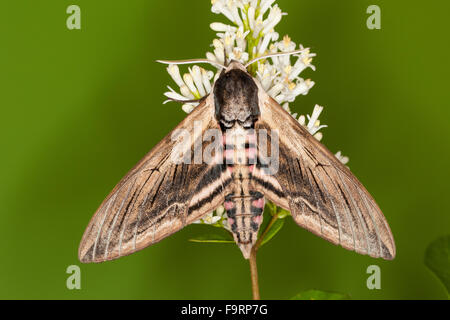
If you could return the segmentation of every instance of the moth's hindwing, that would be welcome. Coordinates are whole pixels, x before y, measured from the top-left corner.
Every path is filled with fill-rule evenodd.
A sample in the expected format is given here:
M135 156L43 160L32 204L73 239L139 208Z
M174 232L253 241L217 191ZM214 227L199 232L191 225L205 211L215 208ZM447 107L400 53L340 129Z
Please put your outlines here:
M381 257L389 260L395 257L395 243L387 221L372 197L347 167L342 164L329 150L318 141L273 99L260 89L260 99L261 117L255 125L257 131L265 130L269 135L277 129L279 138L279 167L275 175L265 174L261 168L256 168L253 174L256 188L277 205L290 211L296 223L326 240L362 254L367 254L373 257ZM258 150L263 146L259 145Z
M98 262L114 259L133 253L159 241L189 224L197 220L223 203L227 187L231 181L229 175L222 165L209 164L202 162L198 164L177 163L172 161L171 154L177 141L172 141L172 134L169 134L138 163L119 183L101 205L90 222L83 236L79 249L79 260L85 263ZM187 131L192 138L190 149L194 150L194 141L201 138L204 131L208 129L220 129L213 115L212 97L208 97L189 115L175 128ZM194 130L194 124L199 120L202 126L202 131ZM201 146L205 148L205 143L201 140Z

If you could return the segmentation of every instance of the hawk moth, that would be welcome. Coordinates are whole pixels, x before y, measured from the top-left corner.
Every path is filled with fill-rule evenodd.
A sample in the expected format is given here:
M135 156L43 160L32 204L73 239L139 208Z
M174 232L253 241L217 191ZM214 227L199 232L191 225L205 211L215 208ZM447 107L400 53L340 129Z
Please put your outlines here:
M223 147L212 162L173 162L172 154L177 142L170 133L147 154L117 185L100 206L88 225L79 246L79 260L85 263L111 260L133 253L161 240L202 217L223 204L226 209L230 227L236 242L247 260L256 241L266 199L291 212L293 218L298 225L331 242L358 253L388 259L395 258L395 244L388 223L373 198L347 167L343 164L273 99L264 90L259 82L247 72L247 68L254 60L245 65L235 60L222 67L222 72L213 85L211 92L174 130L183 130L193 136L186 148L189 152L197 148L206 149L208 145L196 131L218 130L221 137L219 144ZM262 153L272 141L277 141L277 170L269 170ZM257 140L257 133L267 132L267 139ZM179 63L204 62L218 64L205 60L187 60ZM241 142L228 138L240 135ZM202 128L194 128L194 123L200 123Z

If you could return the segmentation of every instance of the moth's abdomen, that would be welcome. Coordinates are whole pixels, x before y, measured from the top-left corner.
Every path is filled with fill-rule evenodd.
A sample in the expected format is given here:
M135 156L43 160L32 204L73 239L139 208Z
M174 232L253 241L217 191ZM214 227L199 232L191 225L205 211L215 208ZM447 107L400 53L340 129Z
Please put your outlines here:
M263 219L264 197L262 193L252 190L251 186L252 172L256 163L256 137L253 130L246 130L238 126L237 128L228 130L224 137L224 160L227 168L231 173L233 181L232 192L226 196L224 206L227 212L228 222L236 242L240 248L245 258L248 259L252 248L257 240L258 232Z
M253 195L247 196L229 194L224 206L227 210L228 221L236 243L237 243L246 259L250 258L250 253L253 246L257 240L258 232L263 219L264 197L261 193L252 192Z

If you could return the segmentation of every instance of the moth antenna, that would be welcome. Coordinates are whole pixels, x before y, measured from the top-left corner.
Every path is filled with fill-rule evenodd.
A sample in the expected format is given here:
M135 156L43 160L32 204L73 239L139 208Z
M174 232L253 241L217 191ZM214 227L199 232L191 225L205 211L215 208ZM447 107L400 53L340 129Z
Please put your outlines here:
M186 103L201 103L205 98L209 96L209 94L199 99L185 100L177 99L173 98L169 98L162 103L165 104L169 102L176 102L185 104Z
M195 103L200 101L200 99L194 100L182 100L171 98L169 98L162 103L165 104L169 102L176 102L185 104L186 103Z
M186 60L156 60L156 62L164 64L175 65L189 64L202 63L210 64L217 67L222 69L226 69L227 68L223 65L217 62L211 60L205 59L190 59Z
M253 59L246 64L245 67L246 68L252 64L260 60L273 57L289 55L293 55L301 53L304 51L308 50L310 48L306 48L302 49L288 52L284 52L272 53L264 55L261 56Z

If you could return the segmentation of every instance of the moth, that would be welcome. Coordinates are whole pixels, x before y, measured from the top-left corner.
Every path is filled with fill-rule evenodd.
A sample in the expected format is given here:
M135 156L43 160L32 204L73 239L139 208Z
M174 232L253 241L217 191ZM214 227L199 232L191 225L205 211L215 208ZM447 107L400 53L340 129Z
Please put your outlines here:
M222 65L206 60L165 61L168 63L211 63L223 69L214 84L210 94L202 99L199 104L181 123L158 144L121 180L100 206L92 218L82 238L78 252L80 261L86 263L111 260L133 253L159 241L203 217L223 204L226 209L231 232L244 257L248 259L256 240L263 216L263 211L266 199L289 211L297 224L336 245L376 258L393 259L396 251L393 237L386 219L373 198L348 168L344 165L273 99L265 92L258 80L249 75L247 68L258 60L276 55L300 53L296 52L266 55L244 65L236 60ZM211 161L195 161L195 152L207 150L213 141L220 147L213 150ZM183 161L175 161L174 153L180 152L179 141L174 138L174 132L185 132L191 137L183 142ZM212 130L218 133L212 141L202 138L203 134ZM259 139L260 133L264 133L265 139Z

